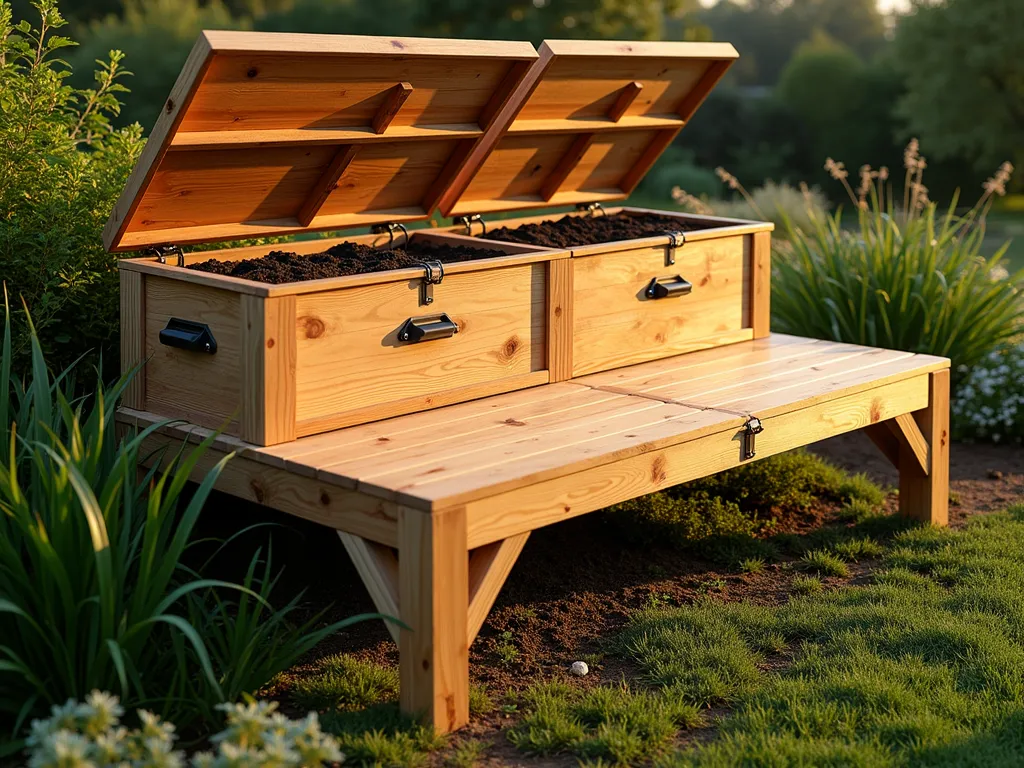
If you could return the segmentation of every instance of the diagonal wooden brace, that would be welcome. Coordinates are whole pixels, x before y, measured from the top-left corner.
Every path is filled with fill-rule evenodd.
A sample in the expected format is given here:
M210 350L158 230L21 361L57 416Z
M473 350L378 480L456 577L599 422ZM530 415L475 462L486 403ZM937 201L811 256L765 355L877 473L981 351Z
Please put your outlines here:
M898 470L900 477L900 510L903 515L935 525L948 525L949 443L949 370L941 370L928 374L929 406L924 409L869 426L865 430L874 443Z

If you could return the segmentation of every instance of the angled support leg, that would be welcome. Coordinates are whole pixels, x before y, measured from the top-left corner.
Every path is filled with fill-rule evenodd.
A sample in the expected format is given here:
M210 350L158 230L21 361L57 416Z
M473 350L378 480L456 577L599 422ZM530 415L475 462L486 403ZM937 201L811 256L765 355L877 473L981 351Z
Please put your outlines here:
M401 628L399 633L400 667L400 703L403 711L417 715L442 734L466 725L469 717L468 622L468 548L465 510L461 508L432 513L401 507L398 524L399 552L399 603L402 620L410 629Z
M912 414L906 414L865 428L866 433L881 451L900 472L900 494L899 507L902 515L927 523L943 526L948 524L949 462L949 370L929 373L929 406Z
M529 531L476 549L470 553L469 570L468 632L467 637L468 643L472 644L479 632L492 606L529 536Z
M948 524L949 460L949 369L929 374L929 407L914 413L913 417L927 446L927 472L921 470L919 449L914 446L914 437L900 444L899 466L900 474L900 511L902 515L930 524L944 526Z
M400 618L409 629L386 623L400 650L400 703L404 712L418 716L441 733L454 730L468 723L468 651L530 534L524 533L468 551L465 514L461 509L432 513L402 507L399 513L399 548L397 558L393 549L345 532L337 532L379 612Z
M346 532L338 531L338 535L351 558L379 613L399 619L398 562L391 548ZM399 638L398 626L390 622L385 622L386 627L397 644Z

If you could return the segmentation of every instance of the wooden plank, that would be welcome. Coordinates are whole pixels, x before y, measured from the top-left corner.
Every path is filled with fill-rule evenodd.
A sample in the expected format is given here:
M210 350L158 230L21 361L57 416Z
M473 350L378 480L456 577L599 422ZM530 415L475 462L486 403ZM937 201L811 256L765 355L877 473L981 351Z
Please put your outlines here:
M355 145L341 146L312 188L300 207L297 217L301 226L308 227L329 197L337 188L340 181L346 170L357 155L359 148Z
M904 414L886 422L887 427L896 439L899 447L899 454L915 460L921 473L928 474L930 465L929 452L929 445L915 419L911 414Z
M643 88L643 83L637 81L633 81L624 86L614 104L608 113L608 118L615 122L619 122L629 108L640 94Z
M313 128L309 127L248 130L223 130L179 132L174 135L169 144L169 151L206 150L233 148L267 147L294 144L307 146L328 145L333 146L372 143L380 140L379 134L375 133L372 127L350 126L334 128ZM473 139L481 137L484 133L475 123L462 123L445 125L390 125L386 139L418 140Z
M219 490L234 496L373 541L393 547L398 543L398 508L392 503L258 462L243 455L236 455L227 462L215 486ZM164 448L163 462L169 461L182 443L182 436L172 437L162 434L153 434L145 440L140 455L146 456ZM192 474L192 481L199 482L226 455L223 451L211 448L201 456ZM132 418L126 417L120 422L130 424Z
M572 377L573 365L573 285L574 265L570 260L549 261L547 310L548 316L547 341L547 365L551 382L563 381Z
M466 493L436 501L439 509L451 503L465 508L468 519L468 545L473 548L605 507L609 505L731 468L741 464L741 419L724 429L668 445L649 444L644 451L558 477L548 477L532 483L523 478L516 485L495 485L480 494ZM757 459L763 458L920 408L928 399L927 374L763 419L765 431L757 436Z
M242 352L241 439L257 445L271 445L296 439L296 298L292 296L265 299L242 294Z
M120 359L122 375L143 363L146 359L146 344L145 277L142 273L126 270L120 270ZM137 372L128 384L122 396L122 402L125 406L141 410L145 408L146 398L146 372L143 368Z
M771 232L757 232L749 236L751 272L749 306L754 338L764 338L770 334L771 251Z
M914 418L929 446L928 473L924 474L921 470L917 458L908 445L901 444L899 465L900 473L900 511L903 515L925 523L941 526L948 525L949 463L949 369L932 372L928 380L928 405L914 413Z
M470 553L468 578L469 585L468 625L467 640L470 645L474 641L510 572L521 552L529 536L529 532L525 532L499 542L495 542L476 549Z
M705 74L701 79L697 87L686 94L677 107L676 111L684 120L688 122L713 89L721 79L732 64L731 58L711 62Z
M632 41L577 39L562 39L558 40L545 40L541 50L548 49L553 55L562 56L595 57L599 56L618 57L629 59L641 58L664 59L670 57L676 59L712 59L733 60L739 58L739 54L732 44L725 42Z
M416 716L439 733L447 733L465 725L469 719L468 624L467 596L469 592L465 510L455 509L430 515L417 509L400 508L399 513L399 603L402 620L410 629L401 628L399 637L400 703L403 711Z
M395 85L389 92L373 120L371 126L375 134L383 134L394 120L400 110L414 90L411 84L403 81Z
M509 128L505 135L513 136L523 134L557 134L566 133L575 134L588 132L601 133L642 130L647 131L682 127L683 123L677 115L649 115L626 115L616 120L608 115L596 117L572 117L561 119L527 119L515 121Z
M395 400L353 409L329 415L299 420L296 426L297 437L306 437L324 432L433 409L546 384L550 381L547 370L539 370L531 373L511 376L487 382L440 390L429 394Z
M549 201L559 190L562 185L579 163L593 142L595 137L594 133L584 133L575 138L569 148L548 175L541 188L540 194L543 199Z
M506 74L491 100L487 103L479 115L478 122L481 129L487 130L506 107L512 99L519 85L527 75L533 62L529 61L518 61L511 64Z
M379 613L397 619L399 615L399 570L397 558L391 548L343 531L336 531L340 538ZM393 622L385 621L385 626L395 642L399 643L399 626Z

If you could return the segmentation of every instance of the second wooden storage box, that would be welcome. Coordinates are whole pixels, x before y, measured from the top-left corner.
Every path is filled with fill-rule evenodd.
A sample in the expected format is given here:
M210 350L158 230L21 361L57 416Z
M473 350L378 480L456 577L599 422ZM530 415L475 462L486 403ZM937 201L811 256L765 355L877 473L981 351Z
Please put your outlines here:
M441 200L440 211L466 222L450 231L469 232L490 243L498 227L508 239L518 239L517 229L560 219L560 214L505 220L486 219L489 213L573 204L584 210L569 216L656 218L648 233L588 244L570 239L580 231L560 235L561 247L571 247L573 259L553 266L567 295L560 317L567 338L551 371L552 381L768 335L771 224L629 208L605 208L601 205L629 196L664 150L669 146L738 54L730 44L596 41L547 41L541 46L540 57ZM535 231L522 239L537 241Z

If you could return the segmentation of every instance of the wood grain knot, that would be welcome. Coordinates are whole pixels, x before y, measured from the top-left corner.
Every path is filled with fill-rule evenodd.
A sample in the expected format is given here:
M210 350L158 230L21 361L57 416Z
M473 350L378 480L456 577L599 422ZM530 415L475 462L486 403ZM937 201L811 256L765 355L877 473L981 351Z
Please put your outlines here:
M510 417L502 423L513 426L526 426L525 422L520 421Z
M265 492L261 484L256 480L254 479L250 481L250 486L255 500L259 503L263 503L265 498Z
M258 69L254 67L247 70L246 76L249 78L255 78L258 74Z
M502 346L499 355L504 362L514 357L519 348L521 343L517 335L512 335Z
M881 402L879 398L876 398L872 400L870 407L870 423L877 423L881 418Z
M947 439L948 437L947 430L943 429L940 435L940 446L944 448L947 444Z
M560 318L562 315L563 311L561 306L556 306L554 310L554 314L556 318Z
M323 321L317 317L309 316L301 317L299 321L302 327L306 339L316 339L321 337L325 333L326 327Z
M266 342L266 346L269 350L270 349L274 347L276 342L273 338L269 338Z
M377 437L376 442L381 443L386 443L390 442L390 438L384 437Z
M401 41L395 40L391 40L391 46L397 49L404 50L405 46Z
M331 500L329 495L326 491L322 491L319 498L320 502L323 506L329 506Z
M428 671L430 668L430 663L428 659L423 659L421 663L424 671Z
M169 98L165 106L165 111L169 114L173 112L175 105L174 101Z
M653 483L660 483L665 481L667 477L666 464L666 460L664 456L658 456L654 461L651 468L651 478Z

